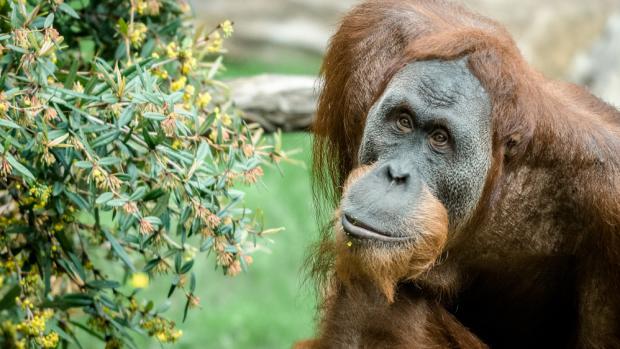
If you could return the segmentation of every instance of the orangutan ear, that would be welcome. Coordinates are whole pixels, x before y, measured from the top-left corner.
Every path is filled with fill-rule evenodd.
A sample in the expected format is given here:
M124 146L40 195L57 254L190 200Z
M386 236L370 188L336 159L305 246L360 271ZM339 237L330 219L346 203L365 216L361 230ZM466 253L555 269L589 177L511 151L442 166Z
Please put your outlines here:
M520 153L524 145L523 140L524 138L522 134L518 133L512 133L504 143L504 156L505 160L509 160L513 158Z

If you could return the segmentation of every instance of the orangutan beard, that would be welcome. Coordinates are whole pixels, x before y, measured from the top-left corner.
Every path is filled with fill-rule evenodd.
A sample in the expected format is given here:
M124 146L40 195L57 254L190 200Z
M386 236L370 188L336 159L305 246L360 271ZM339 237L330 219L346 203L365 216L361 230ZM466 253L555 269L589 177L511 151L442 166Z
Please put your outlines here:
M348 286L353 286L360 283L372 283L385 295L389 302L394 301L396 287L399 282L414 280L434 265L444 248L448 234L448 214L444 206L425 188L418 207L406 217L403 225L411 239L403 241L391 242L372 240L362 240L349 237L345 232L341 223L341 210L336 211L336 259L335 270L336 276ZM347 181L344 193L353 182L371 168L363 167L352 172Z

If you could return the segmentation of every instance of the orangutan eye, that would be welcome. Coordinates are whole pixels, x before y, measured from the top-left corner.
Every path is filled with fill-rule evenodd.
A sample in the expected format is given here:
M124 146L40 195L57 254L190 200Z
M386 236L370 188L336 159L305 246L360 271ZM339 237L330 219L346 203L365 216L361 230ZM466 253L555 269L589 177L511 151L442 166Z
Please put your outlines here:
M411 119L409 115L404 113L400 115L399 116L396 122L396 126L399 131L405 133L411 132L413 129L413 127Z
M430 135L430 143L434 148L438 149L442 149L446 147L448 145L449 141L449 136L446 130L442 129L435 129Z

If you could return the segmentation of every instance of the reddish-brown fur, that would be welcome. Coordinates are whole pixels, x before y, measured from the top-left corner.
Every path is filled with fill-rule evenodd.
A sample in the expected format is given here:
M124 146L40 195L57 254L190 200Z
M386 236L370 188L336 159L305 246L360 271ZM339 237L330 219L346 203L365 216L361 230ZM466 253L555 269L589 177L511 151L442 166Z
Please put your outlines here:
M493 162L480 203L468 224L443 247L445 261L420 277L417 283L430 299L439 299L446 304L493 304L496 299L513 300L513 303L497 303L497 307L514 307L516 313L489 313L491 322L475 330L510 347L507 337L513 333L516 342L526 322L537 322L537 317L528 317L530 309L551 307L550 319L563 325L541 324L539 332L528 334L544 343L583 348L620 348L620 140L620 113L582 88L571 84L550 80L532 69L523 59L508 32L497 23L448 2L439 0L384 0L365 2L346 16L332 40L322 68L324 82L315 123L314 170L318 192L324 194L331 205L336 205L342 193L345 178L357 165L357 155L367 113L393 75L408 62L433 59L449 60L467 56L470 70L481 82L492 99ZM327 232L314 255L313 273L329 285L334 282L334 261L338 252ZM472 280L478 281L477 287L488 287L488 299L462 294ZM365 303L349 302L347 311L354 315L364 311ZM411 317L412 326L419 325L416 317ZM566 286L566 294L555 293ZM545 325L553 333L546 336ZM326 305L333 301L327 296Z
M438 348L469 349L488 348L480 340L462 325L438 302L422 297L418 289L400 289L398 297L391 303L372 285L359 284L353 287L338 286L331 297L326 299L324 315L322 321L318 339L299 343L294 347L301 349L332 349L349 348L372 349L425 349Z
M293 348L302 349L357 348L377 349L382 348L400 349L461 348L467 349L488 348L462 325L437 301L426 298L414 284L397 286L398 282L415 280L432 266L440 255L447 240L448 220L446 209L428 190L424 188L420 207L405 219L415 232L416 239L403 245L372 248L356 245L360 242L348 238L339 223L335 227L337 235L333 243L326 242L336 253L334 275L323 292L322 319L318 339L297 343ZM357 169L350 174L345 185L346 189L373 167L366 166ZM335 218L341 217L338 210Z
M358 241L348 238L344 232L339 219L341 213L337 210L335 228L337 232L334 247L337 256L334 270L336 279L353 289L360 281L364 283L368 282L374 285L383 293L389 302L393 302L397 283L404 280L414 280L431 267L442 252L447 239L448 223L448 214L443 205L425 188L420 198L420 204L415 211L404 215L405 225L410 227L416 238L410 242L401 244L397 246L390 245L383 247L368 248L364 246L358 246ZM373 167L362 167L352 172L344 187L347 188L364 173L368 171Z

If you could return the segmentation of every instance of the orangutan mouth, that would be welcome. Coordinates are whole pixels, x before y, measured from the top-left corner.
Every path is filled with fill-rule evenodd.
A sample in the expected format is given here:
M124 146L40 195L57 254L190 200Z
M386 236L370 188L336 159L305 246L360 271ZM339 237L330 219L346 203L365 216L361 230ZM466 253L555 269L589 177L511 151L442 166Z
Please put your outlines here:
M352 237L359 239L374 240L389 242L397 242L406 241L412 238L408 237L393 236L386 232L379 231L373 228L366 224L354 219L347 214L343 214L341 218L342 226L346 235Z

